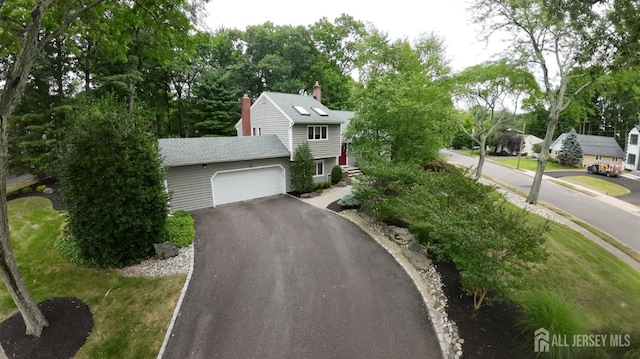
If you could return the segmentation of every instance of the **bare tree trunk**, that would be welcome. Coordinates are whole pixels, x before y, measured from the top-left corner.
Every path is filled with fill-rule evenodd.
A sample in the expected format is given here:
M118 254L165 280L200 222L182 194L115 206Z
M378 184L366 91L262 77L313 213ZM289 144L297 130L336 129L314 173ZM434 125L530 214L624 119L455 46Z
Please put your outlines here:
M542 181L543 173L544 173L549 156L549 149L552 142L556 126L558 122L560 113L555 109L551 109L549 120L544 138L542 143L536 171L527 200L528 204L536 204L538 199Z
M25 323L27 335L40 336L43 329L48 324L46 319L28 291L26 286L20 275L11 249L6 198L6 180L8 165L7 124L10 116L21 99L27 79L34 61L42 49L43 44L39 42L39 31L41 26L42 18L50 5L50 1L44 1L37 4L31 15L31 20L26 26L21 49L8 70L4 86L0 94L0 275L20 312Z
M479 147L480 147L479 152L479 158L477 168L475 172L475 177L478 181L481 178L483 167L485 161L486 155L486 138L487 138L486 134L481 134L480 136Z

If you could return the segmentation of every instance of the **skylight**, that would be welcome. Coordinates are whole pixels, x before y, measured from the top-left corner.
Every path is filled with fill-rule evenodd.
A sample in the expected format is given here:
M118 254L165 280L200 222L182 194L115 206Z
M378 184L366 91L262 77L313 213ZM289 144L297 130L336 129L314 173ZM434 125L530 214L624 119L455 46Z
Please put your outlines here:
M318 115L323 116L328 116L328 115L325 111L320 108L316 107L311 107Z
M301 106L293 106L293 107L298 113L302 115L309 116L310 114L306 109Z

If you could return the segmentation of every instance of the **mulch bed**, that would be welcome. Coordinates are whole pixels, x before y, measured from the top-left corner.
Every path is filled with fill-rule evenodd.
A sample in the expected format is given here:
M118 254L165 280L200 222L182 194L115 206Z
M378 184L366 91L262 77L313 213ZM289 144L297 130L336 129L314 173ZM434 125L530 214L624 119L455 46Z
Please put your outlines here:
M476 311L473 307L473 297L463 292L459 272L453 263L439 262L434 262L443 283L443 291L448 300L447 311L450 320L454 321L458 329L460 337L465 341L462 346L464 358L485 359L510 359L514 358L527 359L534 357L525 349L533 344L527 342L514 327L521 310L517 305L505 299L494 301L485 305ZM388 225L408 228L410 224L397 220L390 219L383 222ZM335 201L326 207L336 212L346 210Z
M27 336L23 319L21 315L17 313L0 324L0 342L8 358L49 359L72 358L83 345L90 334L94 324L92 313L87 305L77 298L60 297L47 300L38 304L50 325L44 329L40 337Z
M33 190L29 193L24 193L21 191L19 191L15 194L7 197L7 200L11 200L19 198L29 197L34 196L43 197L49 199L52 203L53 209L57 211L65 211L66 207L60 193L60 185L55 179L49 178L43 180L36 184L29 186ZM44 185L54 190L54 194L46 194L41 192L37 192L36 188L41 185Z
M447 312L449 319L454 321L458 328L460 337L465 341L462 347L464 358L496 359L519 358L523 359L532 358L531 354L524 349L533 345L520 336L514 326L520 312L520 308L511 302L506 300L495 301L475 311L473 307L473 297L468 295L461 290L461 284L459 272L453 263L436 262L435 264L442 279L444 293L448 299Z

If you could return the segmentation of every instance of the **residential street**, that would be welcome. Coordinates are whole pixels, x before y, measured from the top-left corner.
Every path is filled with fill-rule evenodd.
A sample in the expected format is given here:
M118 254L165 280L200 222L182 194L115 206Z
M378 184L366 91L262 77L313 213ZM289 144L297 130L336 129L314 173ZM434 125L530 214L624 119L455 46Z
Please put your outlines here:
M599 198L568 188L543 178L539 199L565 211L616 238L636 251L640 252L640 213L632 213L633 210L638 210L638 208L610 197ZM487 175L528 193L533 179L533 173L513 169L488 161L484 163L483 174ZM477 157L472 158L449 150L442 150L440 154L450 162L475 167L477 163Z

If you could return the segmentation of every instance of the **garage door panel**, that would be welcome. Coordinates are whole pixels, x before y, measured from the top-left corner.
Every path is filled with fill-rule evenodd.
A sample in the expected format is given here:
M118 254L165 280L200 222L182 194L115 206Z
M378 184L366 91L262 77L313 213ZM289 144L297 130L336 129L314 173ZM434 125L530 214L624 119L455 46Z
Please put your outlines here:
M255 168L237 171L217 172L212 179L213 201L215 206L269 196L277 194L285 193L285 174L284 169L280 166L270 166L272 167Z

